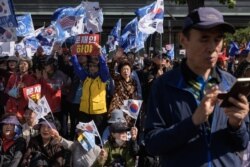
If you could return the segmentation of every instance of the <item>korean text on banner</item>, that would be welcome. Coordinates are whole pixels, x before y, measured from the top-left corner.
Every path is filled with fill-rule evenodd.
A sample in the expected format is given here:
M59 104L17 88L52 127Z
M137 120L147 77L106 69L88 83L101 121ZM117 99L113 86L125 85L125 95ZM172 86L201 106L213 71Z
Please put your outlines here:
M80 34L82 35L78 35L76 38L75 44L72 47L72 55L87 55L96 56L100 55L100 48L99 41L100 43L100 38L99 34Z
M28 98L33 99L31 100L38 101L40 99L41 95L41 85L39 84L34 84L36 85L31 85L33 86L23 88L23 92L25 99L29 100L28 99Z

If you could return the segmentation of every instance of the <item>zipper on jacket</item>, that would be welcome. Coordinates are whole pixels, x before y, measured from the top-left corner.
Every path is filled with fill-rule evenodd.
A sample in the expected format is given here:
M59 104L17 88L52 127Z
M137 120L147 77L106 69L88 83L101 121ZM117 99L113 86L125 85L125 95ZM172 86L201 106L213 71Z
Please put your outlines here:
M202 124L203 132L204 132L204 136L207 148L207 155L208 167L212 167L212 162L211 147L211 128L209 122L206 122Z
M91 101L91 87L93 83L93 81L95 80L91 79L91 83L89 87L89 103L88 112L90 116L90 110L91 104L90 99Z

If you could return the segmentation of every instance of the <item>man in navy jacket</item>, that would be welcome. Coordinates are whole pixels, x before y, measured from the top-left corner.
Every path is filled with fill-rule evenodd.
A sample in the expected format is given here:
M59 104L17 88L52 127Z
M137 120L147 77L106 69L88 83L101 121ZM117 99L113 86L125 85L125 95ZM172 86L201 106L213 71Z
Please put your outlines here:
M221 13L213 8L206 7L196 9L187 16L184 23L183 30L180 36L180 42L186 50L186 59L183 60L180 66L173 70L168 72L156 80L152 88L148 103L148 111L145 126L145 139L146 149L150 154L160 156L160 164L164 167L181 167L185 166L200 167L219 167L223 166L230 167L240 167L241 163L239 152L246 148L249 140L249 136L246 124L249 106L246 96L239 94L238 99L232 98L229 100L234 106L221 108L217 95L222 92L228 91L236 79L230 74L215 67L218 56L222 49L223 45L224 32L234 33L235 30L231 24L225 22Z

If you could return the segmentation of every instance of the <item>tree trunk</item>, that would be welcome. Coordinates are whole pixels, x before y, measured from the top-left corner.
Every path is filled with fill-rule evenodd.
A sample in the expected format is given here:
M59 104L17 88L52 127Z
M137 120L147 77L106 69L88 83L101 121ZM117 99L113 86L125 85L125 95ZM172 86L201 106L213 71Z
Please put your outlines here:
M190 12L195 9L200 7L204 7L204 0L187 0L188 8L189 12Z

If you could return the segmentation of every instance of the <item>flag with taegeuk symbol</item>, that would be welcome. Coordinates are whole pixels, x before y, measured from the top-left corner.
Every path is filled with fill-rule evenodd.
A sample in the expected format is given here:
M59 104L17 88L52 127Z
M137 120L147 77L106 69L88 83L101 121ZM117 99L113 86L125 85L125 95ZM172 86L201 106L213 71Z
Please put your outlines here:
M63 19L58 20L58 22L61 27L61 28L65 30L66 29L72 28L76 24L77 20L75 16L66 16L62 18Z
M15 28L8 28L0 27L0 42L4 42L17 41L16 30Z
M141 100L127 99L129 100L124 100L124 103L122 107L121 108L123 112L124 112L134 119L137 119L138 116L141 108L142 102L142 100Z
M91 121L86 123L80 122L77 124L76 128L82 130L82 131L86 131L91 133L97 136L99 135L98 129L97 128L93 120Z

